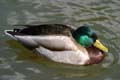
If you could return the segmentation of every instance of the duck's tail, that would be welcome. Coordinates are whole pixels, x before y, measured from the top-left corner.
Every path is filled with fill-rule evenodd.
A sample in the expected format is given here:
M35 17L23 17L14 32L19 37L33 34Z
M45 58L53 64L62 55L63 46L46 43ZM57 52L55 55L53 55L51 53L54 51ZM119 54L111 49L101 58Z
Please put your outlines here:
M6 35L15 40L17 40L15 36L17 32L14 32L14 30L6 30L4 31L5 35Z

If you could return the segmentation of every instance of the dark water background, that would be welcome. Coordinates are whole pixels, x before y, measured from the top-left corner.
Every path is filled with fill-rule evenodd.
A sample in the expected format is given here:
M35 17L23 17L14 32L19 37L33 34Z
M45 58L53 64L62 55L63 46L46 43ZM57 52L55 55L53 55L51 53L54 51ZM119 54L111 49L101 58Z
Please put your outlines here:
M0 80L120 80L120 0L0 0ZM104 61L99 64L90 66L78 66L68 65L56 63L35 55L30 51L26 49L22 46L16 42L4 35L4 30L7 29L11 29L15 28L15 27L11 25L17 24L41 24L45 23L56 23L69 24L77 27L81 25L86 24L91 25L105 45L109 47L109 52L105 54L107 55L104 60Z

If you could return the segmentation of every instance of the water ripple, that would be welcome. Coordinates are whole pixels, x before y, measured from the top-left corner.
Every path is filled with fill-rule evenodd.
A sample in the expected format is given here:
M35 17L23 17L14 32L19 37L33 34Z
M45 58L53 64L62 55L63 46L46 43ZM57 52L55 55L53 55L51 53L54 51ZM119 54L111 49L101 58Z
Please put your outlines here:
M119 70L120 60L120 29L120 0L20 0L14 1L2 0L0 1L1 19L3 20L0 20L1 24L1 28L0 32L2 35L0 38L1 38L0 47L0 53L1 51L0 58L0 68L5 73L0 78L0 79L5 80L25 80L28 78L29 80L36 79L34 80L41 79L67 80L79 79L92 80L96 80L96 76L98 80L114 80L117 76L119 80L119 74L120 74ZM5 38L5 35L2 34L3 30L8 29L14 28L14 26L10 26L10 25L19 24L41 24L43 23L60 23L69 24L73 25L77 27L84 24L90 24L95 31L98 35L101 41L109 48L109 52L104 54L106 54L106 55L105 59L100 64L89 66L77 66L61 64L52 62L47 60L40 57L39 58L35 56L32 52L26 50L18 44L13 41L8 41L8 38ZM6 71L9 71L13 74L10 74ZM48 72L52 72L49 75ZM38 64L33 64L33 63L37 63ZM68 78L63 78L63 77L67 77Z

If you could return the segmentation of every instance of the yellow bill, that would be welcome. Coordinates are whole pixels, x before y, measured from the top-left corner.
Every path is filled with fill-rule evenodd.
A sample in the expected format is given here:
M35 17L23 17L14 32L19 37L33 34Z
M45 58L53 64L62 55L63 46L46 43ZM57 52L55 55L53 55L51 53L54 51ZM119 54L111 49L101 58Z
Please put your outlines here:
M106 47L97 39L94 43L93 46L94 46L99 49L103 51L104 52L108 52L108 48Z

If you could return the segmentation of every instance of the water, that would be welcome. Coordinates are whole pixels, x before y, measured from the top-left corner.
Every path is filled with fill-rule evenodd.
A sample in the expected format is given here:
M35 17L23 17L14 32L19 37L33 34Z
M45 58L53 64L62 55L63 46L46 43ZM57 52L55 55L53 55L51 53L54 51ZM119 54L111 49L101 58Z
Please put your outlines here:
M0 0L0 80L119 80L120 76L119 77L120 71L120 34L120 1L118 0ZM69 24L77 27L84 24L88 24L91 25L105 45L109 47L109 52L105 54L107 55L104 60L104 61L99 64L95 65L87 66L77 66L62 64L57 63L50 61L46 59L41 56L39 57L34 54L30 51L26 49L22 46L13 40L4 35L3 31L6 29L11 29L15 28L15 27L11 25L18 24L42 24L45 23L58 23Z

